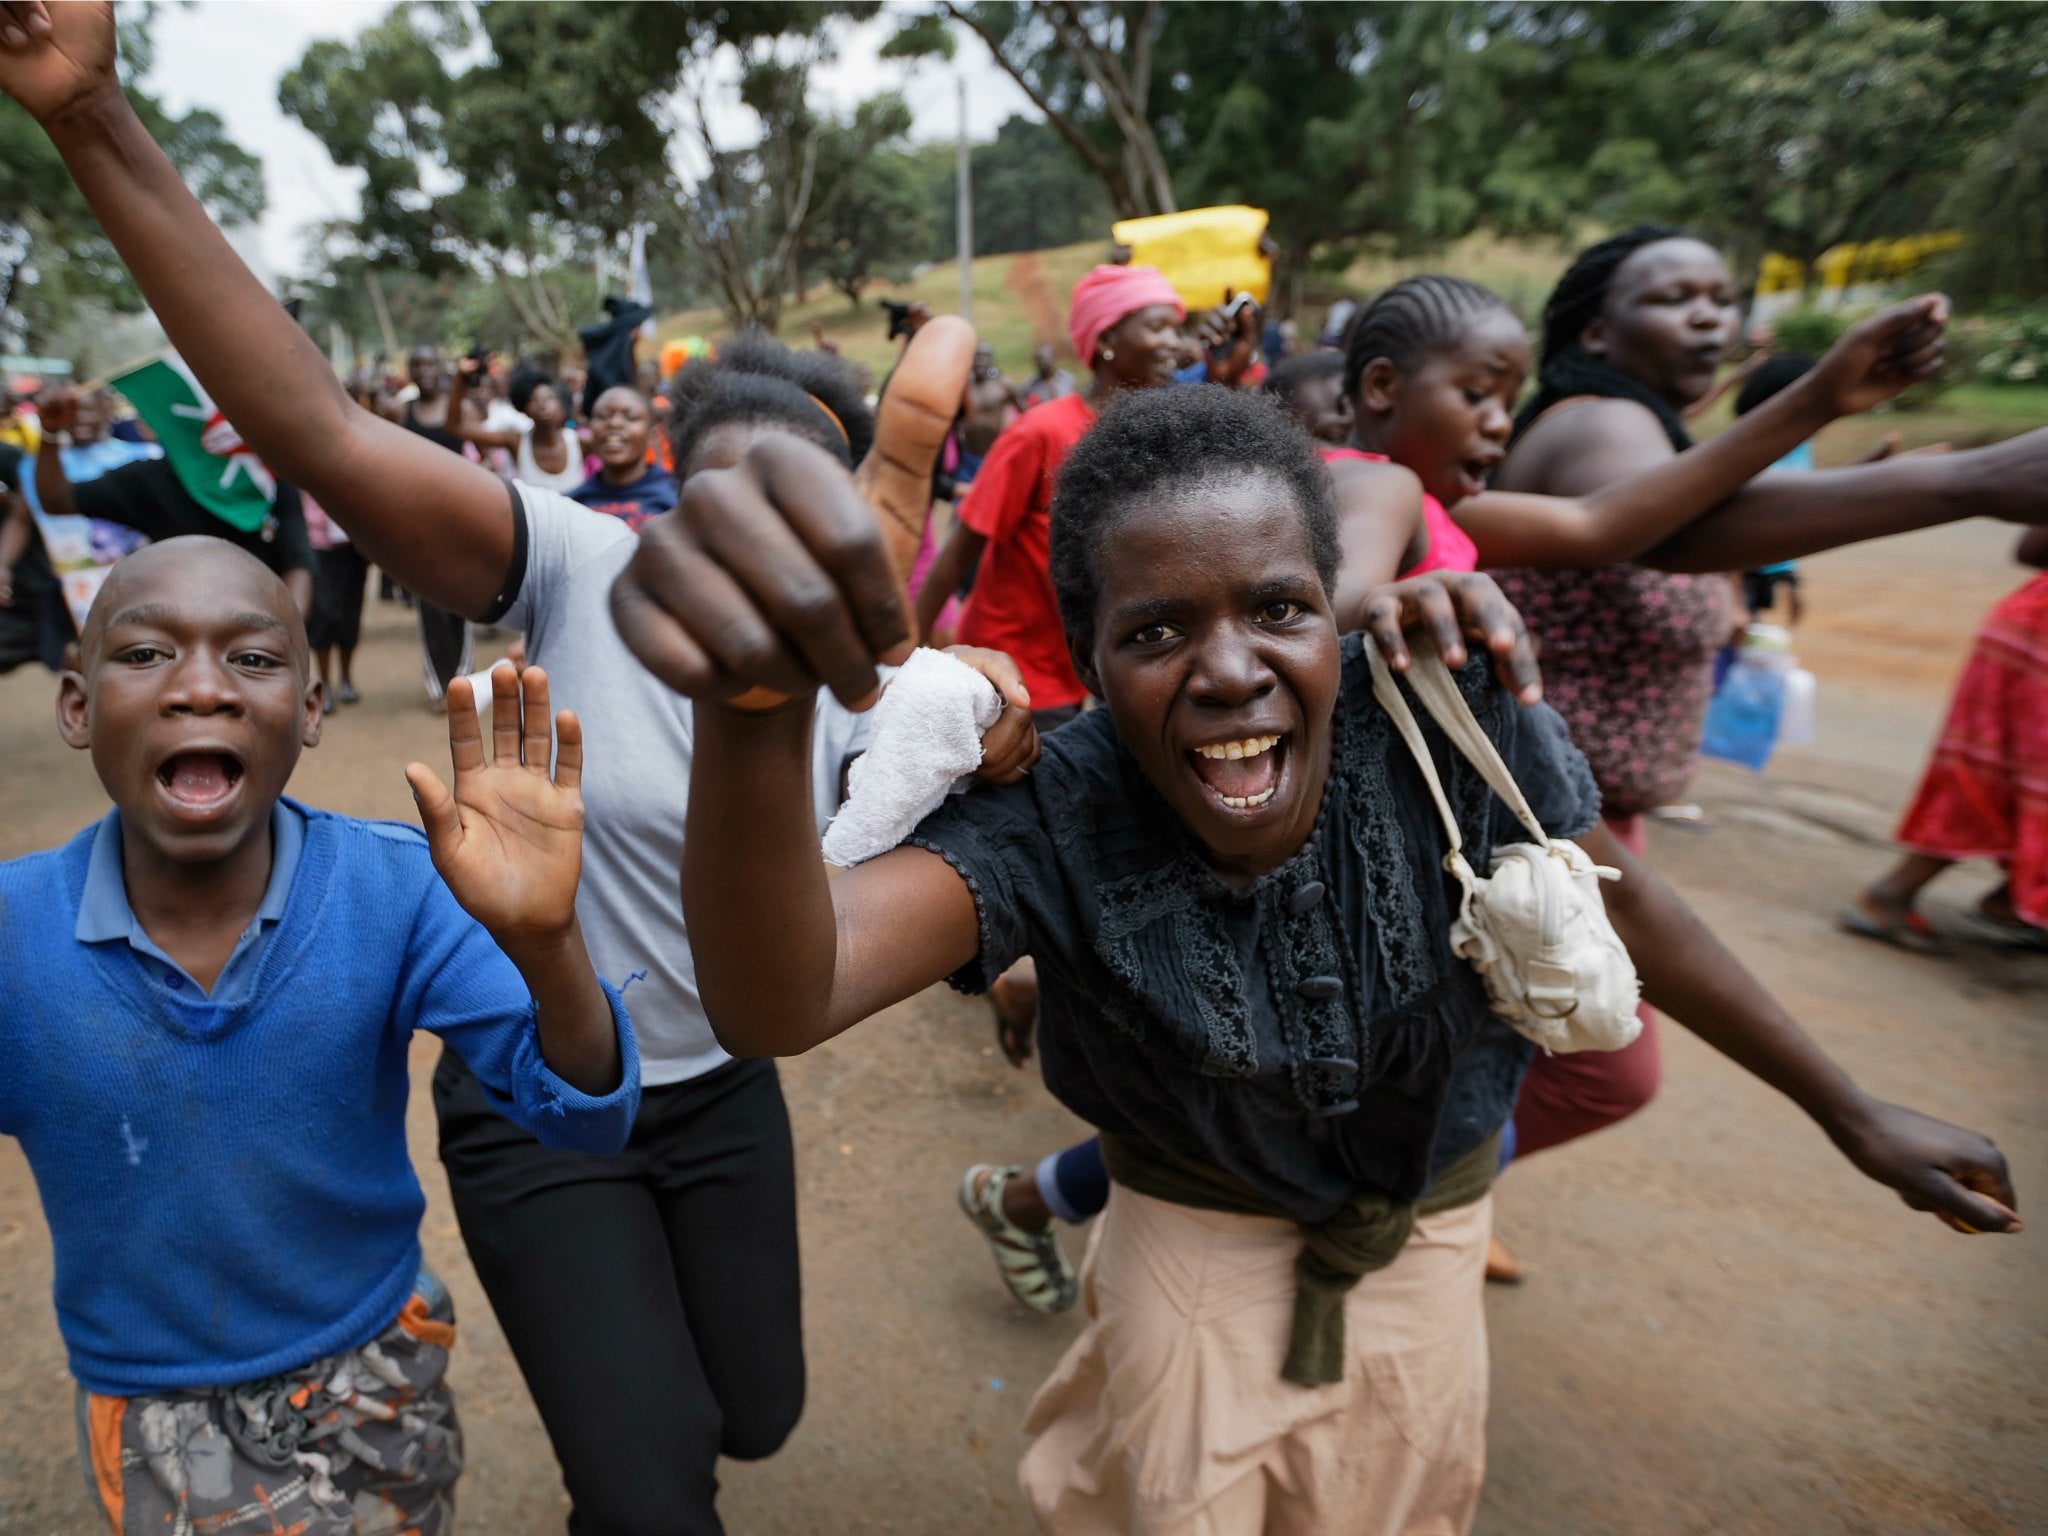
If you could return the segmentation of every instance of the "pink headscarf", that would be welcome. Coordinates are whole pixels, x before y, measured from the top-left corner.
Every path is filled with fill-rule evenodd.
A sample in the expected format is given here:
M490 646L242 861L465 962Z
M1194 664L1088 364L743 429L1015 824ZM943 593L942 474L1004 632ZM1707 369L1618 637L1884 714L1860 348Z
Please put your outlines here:
M1068 324L1074 351L1084 366L1093 367L1099 337L1134 312L1156 305L1172 306L1177 320L1185 320L1185 307L1174 288L1156 268L1148 265L1104 265L1098 265L1077 281L1072 293Z

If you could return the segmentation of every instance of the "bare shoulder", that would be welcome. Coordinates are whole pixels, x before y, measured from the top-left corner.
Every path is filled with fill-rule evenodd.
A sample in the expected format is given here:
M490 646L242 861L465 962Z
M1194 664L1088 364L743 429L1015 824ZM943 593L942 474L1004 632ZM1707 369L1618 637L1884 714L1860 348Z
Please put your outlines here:
M1586 494L1624 471L1668 459L1674 450L1656 413L1637 401L1601 396L1563 402L1548 412L1513 445L1496 478L1496 489L1562 495Z
M1327 465L1341 508L1368 498L1377 503L1395 499L1419 501L1423 487L1418 476L1407 467L1386 460L1354 458L1342 458L1329 461Z

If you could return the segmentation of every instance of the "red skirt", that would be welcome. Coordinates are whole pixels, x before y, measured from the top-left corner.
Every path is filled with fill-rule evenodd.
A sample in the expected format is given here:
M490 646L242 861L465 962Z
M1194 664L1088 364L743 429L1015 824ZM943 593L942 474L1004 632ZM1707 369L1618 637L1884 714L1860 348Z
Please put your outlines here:
M1998 860L2009 876L2011 905L2026 922L2048 928L2048 573L2043 573L1997 604L1986 618L1958 684L1934 755L1896 837L1916 852L1953 860L1988 858Z

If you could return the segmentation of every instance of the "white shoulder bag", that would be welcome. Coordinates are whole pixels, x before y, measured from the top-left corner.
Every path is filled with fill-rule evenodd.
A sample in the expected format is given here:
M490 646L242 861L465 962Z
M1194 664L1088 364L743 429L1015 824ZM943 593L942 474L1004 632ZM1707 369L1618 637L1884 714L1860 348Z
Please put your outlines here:
M1375 696L1411 751L1429 786L1451 844L1443 864L1463 888L1460 910L1451 927L1451 949L1482 976L1493 1010L1527 1038L1553 1053L1619 1049L1635 1040L1641 1028L1635 1011L1641 991L1633 963L1606 915L1598 882L1620 878L1618 870L1598 865L1573 841L1548 837L1439 656L1417 646L1407 676L1411 689L1447 736L1534 839L1495 848L1489 877L1478 876L1462 853L1461 832L1417 723L1378 648L1368 639L1364 647L1372 667Z

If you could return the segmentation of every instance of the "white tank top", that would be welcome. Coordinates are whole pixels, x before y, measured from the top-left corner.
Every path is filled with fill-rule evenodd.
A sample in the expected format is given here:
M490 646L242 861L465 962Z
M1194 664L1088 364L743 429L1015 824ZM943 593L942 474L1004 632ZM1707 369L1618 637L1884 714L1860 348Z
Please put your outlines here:
M516 453L515 478L522 483L566 494L580 486L586 478L578 443L574 436L565 432L563 438L568 457L561 472L550 472L540 467L534 457L531 431L521 434Z

